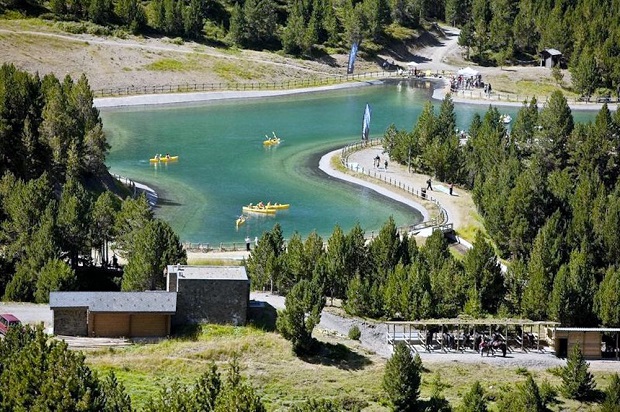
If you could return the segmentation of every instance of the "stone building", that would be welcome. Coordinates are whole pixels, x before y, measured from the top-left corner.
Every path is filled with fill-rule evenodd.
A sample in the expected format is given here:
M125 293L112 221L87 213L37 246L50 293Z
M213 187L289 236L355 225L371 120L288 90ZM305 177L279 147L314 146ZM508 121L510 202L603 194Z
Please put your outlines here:
M123 292L50 292L50 308L53 312L55 335L106 337L150 337L171 335L171 326L200 323L212 323L242 325L246 323L248 314L250 283L243 266L185 266L175 265L167 267L164 275L167 276L167 291Z
M171 265L166 268L167 282L167 292L177 292L177 310L173 320L173 324L210 323L242 325L246 323L249 303L250 283L244 267L240 266L189 266Z

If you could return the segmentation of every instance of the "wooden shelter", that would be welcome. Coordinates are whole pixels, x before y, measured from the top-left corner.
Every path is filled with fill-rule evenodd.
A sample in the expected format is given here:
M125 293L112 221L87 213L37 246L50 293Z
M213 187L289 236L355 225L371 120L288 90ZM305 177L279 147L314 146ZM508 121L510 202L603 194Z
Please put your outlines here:
M568 327L556 327L554 331L554 343L556 355L561 358L566 358L575 345L579 345L584 358L589 359L601 359L606 358L620 360L620 348L619 344L620 334L620 328L590 328Z
M561 52L555 49L546 49L540 52L540 67L552 68L557 65L562 67L563 60L563 56Z
M479 336L484 339L498 334L506 344L509 351L519 350L523 352L536 351L545 351L553 342L553 330L560 323L549 321L543 321L537 322L526 319L490 319L454 318L452 319L432 319L412 321L394 321L386 322L387 329L386 336L388 344L394 345L399 342L404 342L413 352L428 351L435 351L448 352L454 350L462 352L473 351L478 351L473 336Z

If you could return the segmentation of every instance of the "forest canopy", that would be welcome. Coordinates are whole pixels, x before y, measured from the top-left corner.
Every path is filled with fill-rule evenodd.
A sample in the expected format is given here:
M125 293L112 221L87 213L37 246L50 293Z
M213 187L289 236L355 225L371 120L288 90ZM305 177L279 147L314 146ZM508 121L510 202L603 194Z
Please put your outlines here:
M144 290L163 286L161 274L165 265L174 262L184 263L186 258L178 237L166 222L156 220L145 197L132 197L110 176L104 163L108 148L98 110L93 106L93 94L84 75L76 83L68 76L61 83L53 74L40 78L5 64L0 69L0 289L5 300L47 302L50 290L74 290L82 287L93 288L93 276L86 276L87 282L80 282L77 271L89 271L95 266L105 269L109 263L108 244L113 241L128 263L122 284L107 283L103 288L121 287L125 290ZM98 261L92 261L95 249Z
M557 49L562 53L581 90L590 91L599 88L615 91L620 84L620 0L535 1L531 0L314 0L134 0L30 0L24 3L13 0L0 0L0 10L15 10L29 16L34 15L57 21L60 28L72 32L86 32L104 35L121 34L126 30L137 34L174 36L218 45L277 51L295 55L318 56L336 50L348 52L353 42L361 42L361 51L373 55L384 48L415 39L428 29L441 32L434 22L443 22L461 29L459 44L466 48L468 58L482 65L537 64L540 52L545 49Z

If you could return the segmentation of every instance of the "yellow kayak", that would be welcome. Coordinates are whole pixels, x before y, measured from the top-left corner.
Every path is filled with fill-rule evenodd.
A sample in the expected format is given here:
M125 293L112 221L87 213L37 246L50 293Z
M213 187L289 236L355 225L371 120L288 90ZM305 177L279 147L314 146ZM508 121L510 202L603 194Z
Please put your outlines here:
M254 213L267 214L271 215L276 213L276 209L268 209L264 207L261 208L261 207L249 205L250 206L243 206L242 211L248 213Z
M263 145L269 146L276 145L280 144L280 139L278 138L270 138L268 139L263 141Z
M274 133L276 132L272 132L273 137L271 137L271 138L266 135L265 136L266 140L263 141L263 145L268 146L276 145L280 144L280 138Z
M150 158L150 162L156 163L157 162L171 162L178 161L179 157L178 155L176 156L168 156L170 157L162 156L160 157Z
M244 224L245 223L247 219L246 216L240 216L240 217L236 219L236 227L238 227Z
M290 204L282 204L278 203L270 204L272 203L267 203L264 208L271 209L279 210L284 209L288 209L290 206Z

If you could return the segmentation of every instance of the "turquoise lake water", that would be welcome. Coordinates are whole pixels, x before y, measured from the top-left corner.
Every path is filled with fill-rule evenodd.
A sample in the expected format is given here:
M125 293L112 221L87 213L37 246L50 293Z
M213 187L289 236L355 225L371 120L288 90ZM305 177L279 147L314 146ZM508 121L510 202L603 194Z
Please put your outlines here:
M286 238L296 231L305 237L314 230L326 240L337 223L346 233L358 222L365 231L378 230L391 215L399 226L421 221L421 215L407 206L378 195L373 191L328 177L318 169L319 158L325 153L360 139L363 112L366 102L372 107L370 138L380 137L392 122L399 128L411 130L423 107L433 93L428 82L422 88L412 87L406 80L398 83L278 97L230 100L189 105L104 109L101 114L111 149L106 161L111 172L146 184L158 191L159 199L156 215L170 223L183 241L216 244L222 242L242 242L246 236L255 237L279 223ZM234 225L243 205L260 201L291 203L290 209L269 217L253 216L238 230ZM458 104L456 108L458 128L466 129L475 113L484 114L488 106ZM180 155L179 162L155 165L148 160L157 153ZM273 130L282 140L280 145L267 148L261 143ZM501 112L516 118L518 108L500 108ZM440 102L435 102L437 113Z

